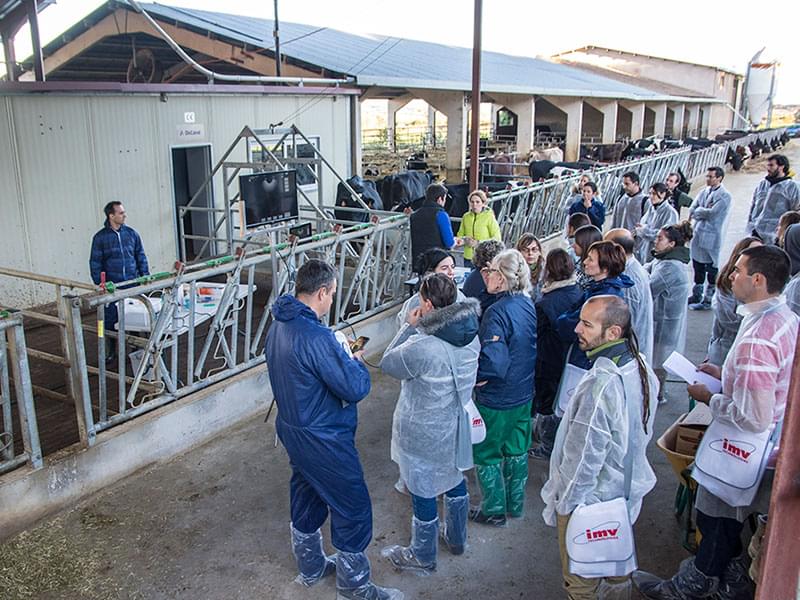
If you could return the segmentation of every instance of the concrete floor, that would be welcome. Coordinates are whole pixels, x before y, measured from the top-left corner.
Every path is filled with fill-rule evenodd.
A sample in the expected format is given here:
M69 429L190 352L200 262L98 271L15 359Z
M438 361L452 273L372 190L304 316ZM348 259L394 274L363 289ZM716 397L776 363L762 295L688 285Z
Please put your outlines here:
M0 581L17 581L17 597L50 598L81 598L304 599L336 597L332 578L309 590L291 582L297 573L289 544L288 461L282 446L275 447L274 418L266 425L261 416L168 463L135 476L0 546ZM399 384L373 370L373 392L361 405L358 444L374 506L374 538L367 552L372 560L374 581L402 589L408 598L433 599L467 598L528 599L562 598L556 531L542 524L539 491L547 473L545 464L531 461L525 517L502 529L471 525L467 554L456 558L441 550L437 574L426 577L395 573L380 557L380 548L389 543L408 543L411 517L410 500L392 490L398 470L389 457L391 419ZM648 452L659 480L656 487L646 498L636 527L639 567L667 576L688 553L682 548L682 527L672 514L677 478L654 443ZM763 160L741 172L728 174L724 182L735 198L724 254L743 233L752 190L763 174ZM687 354L692 360L702 361L712 318L708 312L690 312ZM688 407L684 384L668 383L669 404L659 408L656 420L656 438ZM800 144L795 143L785 150L795 165L800 158ZM48 576L57 569L64 571L62 578Z

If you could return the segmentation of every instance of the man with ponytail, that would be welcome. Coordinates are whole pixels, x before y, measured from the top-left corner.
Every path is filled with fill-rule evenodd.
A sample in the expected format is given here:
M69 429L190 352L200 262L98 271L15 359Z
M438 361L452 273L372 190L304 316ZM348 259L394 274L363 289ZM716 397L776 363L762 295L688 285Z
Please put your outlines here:
M633 475L628 505L631 522L635 522L641 508L642 498L655 486L656 478L646 456L646 448L652 436L658 388L657 378L639 352L636 337L632 330L630 312L624 300L616 296L600 295L588 299L582 307L576 331L579 347L587 353L592 366L579 383L559 426L551 459L549 478L540 493L546 505L542 515L548 525L558 527L564 585L570 600L591 599L629 590L631 585L628 577L588 579L570 573L565 541L566 531L572 512L581 504L589 505L624 496L624 459L629 447L633 457ZM632 403L640 419L629 428L627 403Z

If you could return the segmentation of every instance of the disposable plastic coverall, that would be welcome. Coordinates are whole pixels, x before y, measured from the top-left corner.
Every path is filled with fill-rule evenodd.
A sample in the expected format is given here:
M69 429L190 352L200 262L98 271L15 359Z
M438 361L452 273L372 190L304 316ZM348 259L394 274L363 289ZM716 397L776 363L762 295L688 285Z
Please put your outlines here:
M543 518L547 525L556 526L556 514L569 515L580 504L593 504L622 496L624 487L624 459L630 434L626 401L635 403L637 416L643 414L642 405L643 397L637 361L632 359L621 367L605 356L600 356L580 382L559 427L550 463L549 479L541 490L541 496L545 503ZM628 506L631 522L637 519L643 498L656 484L656 476L646 457L646 447L653 433L658 387L655 373L647 366L650 410L646 434L640 419L636 424L631 442L633 455L633 475ZM623 380L627 385L623 391Z
M759 182L754 191L748 221L748 231L756 231L765 243L775 244L776 230L781 215L786 212L800 209L800 186L790 178L780 178L771 180L767 177Z
M800 274L793 277L785 287L784 292L787 304L794 313L800 316Z
M714 417L749 432L763 432L783 418L791 377L791 372L798 332L798 319L781 296L768 299L739 306L736 310L743 318L735 341L722 368L722 391L711 398L709 406ZM733 518L743 522L755 507L765 510L770 496L763 483L751 507L734 508L707 491L702 485L698 487L696 509L712 517Z
M678 223L679 219L678 213L670 204L666 199L656 206L648 202L649 207L642 218L641 223L642 226L636 230L635 246L635 254L641 264L645 264L654 259L651 253L653 249L654 243L660 229L668 225Z
M387 348L380 365L384 372L402 381L400 395L394 412L391 448L392 460L399 465L402 478L411 493L424 498L433 498L453 488L463 480L463 473L456 465L457 424L464 407L471 397L477 371L480 342L477 336L478 328L479 303L473 298L427 313L415 328L407 324L401 329Z
M725 224L731 203L731 194L721 185L714 189L707 187L700 192L693 202L689 210L690 218L694 220L694 233L691 243L691 255L693 260L706 264L710 263L716 266L719 264L719 253L725 229Z
M790 259L792 277L784 290L784 295L789 306L796 314L800 315L800 224L794 224L789 227L785 233L783 246Z
M650 277L647 271L637 259L631 256L627 260L624 273L633 281L633 286L623 289L624 298L629 307L631 314L632 327L638 341L640 351L645 355L648 360L652 360L653 350L653 300L650 285Z
M712 300L713 322L711 336L708 343L707 356L709 362L718 366L722 366L729 351L736 337L742 318L736 311L738 304L733 294L717 288L717 292Z
M372 512L370 500L354 439L357 423L356 404L370 392L370 377L364 365L348 356L330 329L321 324L316 314L309 307L292 296L284 295L271 307L274 321L267 334L265 352L270 381L278 408L276 423L277 433L289 456L292 472L290 487L292 524L300 532L310 534L318 530L326 519L330 510L333 547L348 553L360 553L368 546L372 533Z
M653 357L649 362L655 368L660 368L667 357L674 351L683 352L685 344L687 323L687 304L686 299L689 295L690 287L689 273L687 268L688 254L685 247L678 247L661 259L656 260L646 266L650 273L650 284L653 301L654 341Z
M629 196L627 193L623 192L614 207L612 223L612 228L624 228L633 233L636 225L641 221L643 212L643 204L647 203L647 199L641 190L633 196Z

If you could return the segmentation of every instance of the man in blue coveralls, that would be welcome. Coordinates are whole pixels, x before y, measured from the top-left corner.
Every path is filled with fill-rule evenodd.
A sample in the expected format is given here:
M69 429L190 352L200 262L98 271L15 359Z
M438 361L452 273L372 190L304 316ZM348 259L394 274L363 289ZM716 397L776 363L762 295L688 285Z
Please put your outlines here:
M370 581L370 565L365 553L372 536L372 512L370 500L354 439L357 423L357 403L369 394L370 377L358 351L352 358L336 339L332 331L320 321L329 311L337 290L336 274L332 266L312 258L297 271L294 296L282 295L271 308L274 321L266 337L265 354L271 385L278 408L276 424L277 433L289 456L292 472L290 487L292 546L300 574L296 581L309 587L336 570L338 598L365 600L403 599L403 594L397 590L377 586ZM332 544L338 551L334 558L324 555L320 528L331 513Z

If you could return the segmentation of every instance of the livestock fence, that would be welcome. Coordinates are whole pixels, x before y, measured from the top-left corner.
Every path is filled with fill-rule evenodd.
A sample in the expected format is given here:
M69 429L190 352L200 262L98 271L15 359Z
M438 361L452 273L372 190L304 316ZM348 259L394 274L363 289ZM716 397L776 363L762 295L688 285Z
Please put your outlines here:
M33 469L42 465L33 395L57 395L32 381L27 357L49 360L56 370L63 370L67 392L61 396L65 406L73 405L81 447L91 446L99 433L261 364L273 304L281 295L293 292L297 268L313 257L335 265L338 293L327 324L340 330L403 303L410 271L410 235L408 215L370 210L368 223L355 222L367 210L363 203L357 208L336 207L341 211L354 213L353 220L335 220L332 206L305 207L314 229L297 237L286 224L268 228L260 235L237 239L232 253L194 264L177 263L175 269L104 288L2 268L0 274L56 285L56 316L42 312L10 313L0 320L0 386L3 426L0 430L0 474L28 463ZM542 239L562 234L567 205L580 174L494 193L489 197L506 243L511 244L527 231ZM681 169L690 179L703 173L708 167L723 164L729 145L747 143L736 140L694 152L685 148L590 171L611 214L624 171L637 170L644 186L663 180L669 172ZM26 324L37 319L46 325L57 327L63 348L61 356L25 347ZM113 329L104 327L106 306L118 308L118 322ZM14 415L21 424L22 444L15 444ZM14 385L16 407L9 392Z

